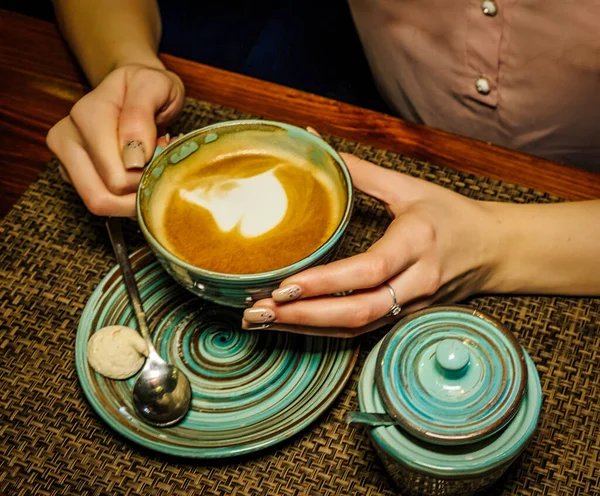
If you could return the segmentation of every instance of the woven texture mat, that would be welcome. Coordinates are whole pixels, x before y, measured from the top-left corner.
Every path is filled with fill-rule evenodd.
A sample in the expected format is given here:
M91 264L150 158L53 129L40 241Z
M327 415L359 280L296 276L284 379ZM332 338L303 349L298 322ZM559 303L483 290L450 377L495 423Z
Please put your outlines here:
M398 493L369 442L366 432L343 424L344 412L357 408L356 381L367 353L386 332L385 328L364 337L357 367L346 388L327 413L300 434L270 450L227 462L200 462L162 456L124 440L102 423L85 399L75 371L74 346L78 319L95 286L115 263L102 221L90 215L71 188L61 182L55 162L51 163L1 224L0 279L0 494L16 495L102 494L239 495L351 495L388 496ZM538 430L525 452L488 494L549 495L600 495L600 299L536 297L481 297L465 302L505 322L531 355L540 374L544 398ZM551 202L559 199L535 191L462 173L337 138L327 138L335 148L425 179L478 199L519 202ZM388 222L385 210L370 198L359 195L354 218L341 256L362 252L381 235ZM229 109L190 100L172 132L186 131L217 121L251 117ZM131 249L144 245L134 223L127 224Z

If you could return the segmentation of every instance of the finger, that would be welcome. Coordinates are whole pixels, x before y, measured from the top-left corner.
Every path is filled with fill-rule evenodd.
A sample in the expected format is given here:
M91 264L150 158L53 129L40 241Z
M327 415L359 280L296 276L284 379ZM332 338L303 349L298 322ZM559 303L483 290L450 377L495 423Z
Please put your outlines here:
M152 156L156 137L155 115L161 111L172 95L172 80L161 72L148 70L136 72L137 77L130 76L124 71L111 73L96 89L77 103L71 111L71 115L84 141L86 148L102 179L112 193L120 195L136 191L139 180L139 174L131 174L125 169L124 158L127 158L130 168L143 166ZM123 157L123 147L129 143L127 151Z
M432 276L433 272L426 263L417 263L404 272L392 278L384 284L370 290L357 292L348 296L312 298L279 305L272 299L259 300L252 308L244 311L244 319L250 323L260 324L265 323L291 324L304 326L360 328L387 317L395 305L403 306L418 299L425 301L435 294L440 285L438 277ZM400 312L395 317L396 319L407 312Z
M402 253L405 247L400 246L391 254L386 254L387 249L373 250L345 259L336 261L329 264L315 267L293 276L282 283L279 289L273 292L273 297L280 302L301 298L303 299L323 295L366 289L375 287L407 267L412 261L406 252ZM296 290L296 295L293 299L278 296L295 292L289 290Z
M96 215L102 216L109 215L130 217L135 215L135 194L130 194L123 196L118 196L111 193L101 179L83 145L77 129L68 116L60 122L53 131L60 133L60 139L56 139L55 134L48 136L48 144L51 149L58 157L62 161L69 179L90 211Z
M72 182L67 171L62 164L59 163L58 167L59 173L61 177L66 183L71 184L72 184Z
M345 155L346 160L352 163L356 163L356 160L362 160L357 157L353 155L345 153L340 153L340 156L344 157ZM377 198L382 201L387 212L392 219L396 216L388 204L380 198ZM322 138L321 134L317 130L310 126L306 127L307 131L317 137ZM365 189L357 188L360 189L365 192L367 192L363 190ZM363 187L366 188L366 186ZM371 195L374 196L376 195Z
M371 195L382 201L387 212L391 218L395 218L395 213L391 208L387 201L391 201L391 198L385 199ZM346 161L355 164L357 160L362 160L357 157L353 155L345 153L340 153L340 156L345 157ZM317 137L322 138L322 137L318 131L309 125L306 129L307 131ZM360 187L356 187L365 193L366 191L364 190L369 188L365 185L362 190ZM357 172L357 178L360 182L360 172ZM359 163L358 168L360 169L361 165Z
M152 71L148 71L147 77L131 77L127 82L127 88L119 117L119 142L124 149L123 158L125 168L129 169L143 167L151 159L154 149L157 135L156 122L159 113L162 121L175 112L177 97L172 90L172 80L163 73Z
M165 148L170 144L171 140L170 134L166 133L164 136L160 136L157 140L156 146L164 149Z
M176 136L172 136L168 133L163 134L165 135L160 136L157 140L156 146L164 149L164 148L180 139L184 134L185 133L180 133Z
M82 139L82 144L107 189L116 196L121 196L136 191L140 176L138 171L127 171L124 167L118 137L118 125L120 110L119 96L107 92L101 93L101 85L91 93L76 103L71 112L71 120L77 129L77 133Z
M76 168L72 169L69 174L73 185L76 189L89 210L94 214L100 216L109 216L132 217L136 217L136 193L131 193L120 196L115 195L108 190L98 174L84 148L73 145L71 150L68 151L71 158L78 164Z
M262 330L288 332L296 334L342 338L350 339L375 330L385 325L393 324L397 319L383 318L366 325L358 328L330 327L322 327L299 325L277 323L267 324L253 324L243 319L241 324L242 329L251 331Z
M339 154L342 158L347 166L352 177L353 184L356 188L386 203L392 200L395 196L394 182L399 180L397 172L378 166L349 153L340 152ZM320 133L309 125L306 130L315 136L321 138Z
M276 305L272 299L260 300L251 308L244 311L244 318L247 322L260 324L272 322L305 326L358 328L368 324L384 316L390 305L386 298L387 290L381 286L375 289L363 291L342 297L329 296L301 300L283 305Z
M166 102L156 115L156 121L157 127L164 127L175 119L179 114L183 106L185 98L185 89L182 81L176 74L170 71L166 71L165 74L171 79L171 83L169 96ZM180 136L184 134L181 132Z
M352 177L354 187L367 194L393 207L403 203L414 201L420 198L420 189L418 186L420 181L399 172L379 166L348 153L341 152L340 155L344 161Z
M388 302L390 306L394 303L394 296L398 305L402 306L402 310L399 315L406 315L414 303L418 302L422 302L426 305L433 303L437 292L440 287L440 280L439 272L433 269L433 264L421 260L402 273L395 276L387 282L395 294L393 296L388 289Z
M365 252L355 256L312 268L292 276L281 283L280 288L273 293L274 298L280 301L278 293L285 293L292 285L300 288L298 296L305 298L316 296L376 287L415 263L420 254L420 243L415 241L414 219L401 216L393 221L383 237L374 244Z

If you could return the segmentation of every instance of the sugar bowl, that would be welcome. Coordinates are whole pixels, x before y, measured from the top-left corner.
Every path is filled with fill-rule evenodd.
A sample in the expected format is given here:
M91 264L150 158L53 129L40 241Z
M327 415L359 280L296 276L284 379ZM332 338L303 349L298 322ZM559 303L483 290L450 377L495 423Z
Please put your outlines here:
M417 496L466 495L479 491L497 480L520 454L535 431L542 403L541 385L533 361L511 333L499 322L471 308L456 305L431 308L417 312L401 320L369 354L360 377L358 395L361 412L384 414L394 420L394 425L372 427L370 431L371 439L386 468L403 493Z

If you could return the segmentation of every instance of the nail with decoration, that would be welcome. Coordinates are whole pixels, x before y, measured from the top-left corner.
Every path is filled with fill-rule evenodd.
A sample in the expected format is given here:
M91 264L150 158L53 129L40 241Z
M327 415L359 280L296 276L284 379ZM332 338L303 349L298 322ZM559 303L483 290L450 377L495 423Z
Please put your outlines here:
M292 301L298 299L302 294L302 290L297 284L293 284L276 290L272 292L272 297L276 303L282 303Z
M244 319L242 319L241 328L244 330L256 331L259 330L266 330L270 329L271 324L267 323L263 323L255 324L249 322Z
M145 151L144 146L142 142L138 140L131 140L124 145L123 156L123 161L126 169L140 168L144 167L145 163Z
M260 307L246 309L244 312L243 318L250 323L264 323L271 322L275 320L275 314L272 309L261 307Z

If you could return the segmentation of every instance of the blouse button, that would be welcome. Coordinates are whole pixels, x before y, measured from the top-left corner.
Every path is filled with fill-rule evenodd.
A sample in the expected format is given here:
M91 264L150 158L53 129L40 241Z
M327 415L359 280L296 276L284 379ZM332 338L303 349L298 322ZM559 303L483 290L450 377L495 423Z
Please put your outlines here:
M483 0L481 6L483 12L486 16L493 17L497 14L498 10L497 3L493 0Z
M478 92L482 95L487 95L490 93L491 89L490 83L488 79L484 77L480 77L476 82L476 88Z

